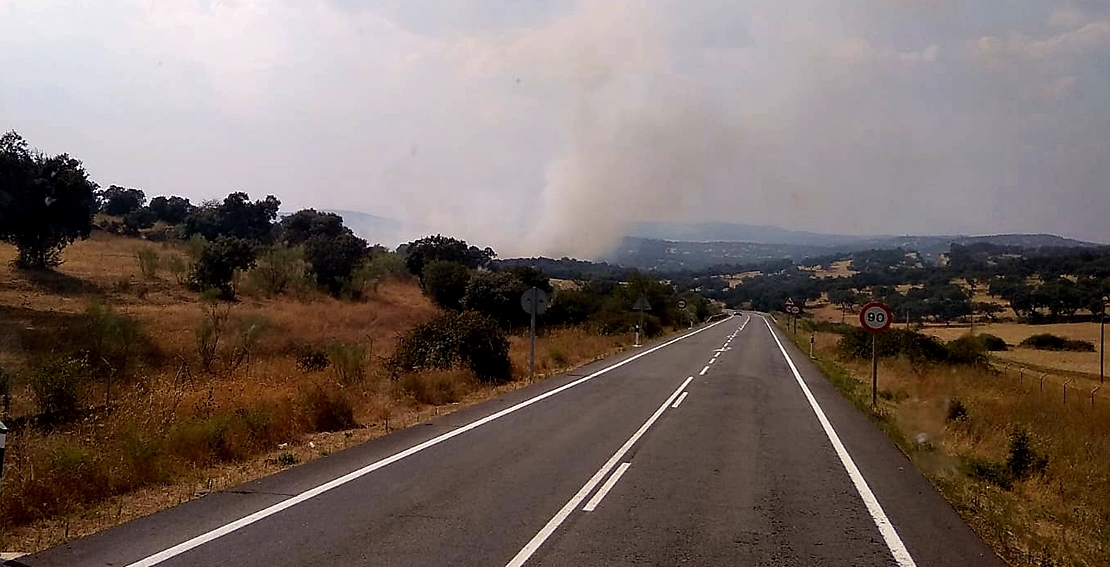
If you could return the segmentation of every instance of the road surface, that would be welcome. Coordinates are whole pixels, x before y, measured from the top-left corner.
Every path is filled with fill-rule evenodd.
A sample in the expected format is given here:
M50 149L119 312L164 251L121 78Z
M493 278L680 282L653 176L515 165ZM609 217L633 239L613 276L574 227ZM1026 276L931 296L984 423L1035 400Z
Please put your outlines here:
M788 566L1003 566L897 449L827 383L814 366L760 315L739 315L664 343L658 343L261 480L236 487L11 563L35 567L114 566L118 567L367 565L396 566L587 566L591 565Z

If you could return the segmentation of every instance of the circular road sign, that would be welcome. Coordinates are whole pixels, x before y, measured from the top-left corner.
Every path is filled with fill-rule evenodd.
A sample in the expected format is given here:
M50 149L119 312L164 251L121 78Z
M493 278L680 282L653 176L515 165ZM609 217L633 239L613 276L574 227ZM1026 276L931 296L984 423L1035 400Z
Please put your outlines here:
M525 312L532 314L539 315L544 313L548 305L548 295L541 289L533 288L524 292L521 297L521 305Z
M881 333L887 331L893 322L894 314L888 306L879 302L872 302L863 306L860 315L860 321L863 328L867 331L873 333Z
M677 305L678 309L683 310L685 310L688 306L688 302L684 299L679 299Z
M796 315L800 314L801 310L797 305L791 305L787 307L787 312L791 314Z

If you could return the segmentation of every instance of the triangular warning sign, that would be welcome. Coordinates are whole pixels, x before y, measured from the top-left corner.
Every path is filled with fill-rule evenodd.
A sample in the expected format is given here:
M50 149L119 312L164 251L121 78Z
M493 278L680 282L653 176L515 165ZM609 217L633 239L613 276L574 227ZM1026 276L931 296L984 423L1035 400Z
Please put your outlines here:
M634 305L633 309L640 311L647 311L651 310L650 304L645 296L640 296Z

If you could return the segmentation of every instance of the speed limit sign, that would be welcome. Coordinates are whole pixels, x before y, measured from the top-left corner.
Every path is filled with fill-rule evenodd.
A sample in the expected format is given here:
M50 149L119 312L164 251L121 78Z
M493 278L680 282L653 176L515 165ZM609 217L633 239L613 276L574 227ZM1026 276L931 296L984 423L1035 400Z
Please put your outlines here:
M863 328L867 331L873 333L881 333L887 331L893 322L894 315L891 309L885 304L878 302L872 302L863 306L860 315L860 321Z

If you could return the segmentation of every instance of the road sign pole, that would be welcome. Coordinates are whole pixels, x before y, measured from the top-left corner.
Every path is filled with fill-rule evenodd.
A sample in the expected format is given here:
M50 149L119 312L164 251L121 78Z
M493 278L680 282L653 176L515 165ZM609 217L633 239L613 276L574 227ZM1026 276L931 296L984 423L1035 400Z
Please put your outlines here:
M536 335L536 310L533 308L530 320L531 337L530 352L530 381L535 381L535 357ZM532 295L532 304L537 305L538 288L533 287L531 291Z
M872 406L874 409L877 405L877 334L872 335Z
M2 489L2 477L6 443L6 438L8 430L4 424L0 421L0 489Z
M1100 319L1100 384L1104 384L1105 372L1104 374L1105 354L1105 307Z

